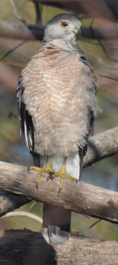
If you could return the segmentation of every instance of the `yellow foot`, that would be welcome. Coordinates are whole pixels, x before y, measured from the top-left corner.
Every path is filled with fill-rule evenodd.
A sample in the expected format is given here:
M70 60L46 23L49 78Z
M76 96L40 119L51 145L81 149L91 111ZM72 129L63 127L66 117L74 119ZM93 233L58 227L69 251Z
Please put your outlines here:
M50 159L51 158L48 158L48 162L45 168L41 168L33 166L30 167L29 170L36 170L40 171L37 177L36 182L37 184L39 182L41 177L42 173L46 172L51 173Z
M62 177L61 178L59 189L59 193L60 192L64 183L64 179L67 178L76 182L77 182L77 179L71 176L67 175L64 169L63 168L60 172L56 172L50 177L53 178L58 176Z
M41 169L41 168L33 166L30 166L28 170L36 170L40 171Z
M36 180L36 182L39 182L41 177L42 173L47 172L47 173L51 173L51 168L48 164L45 168L41 168Z

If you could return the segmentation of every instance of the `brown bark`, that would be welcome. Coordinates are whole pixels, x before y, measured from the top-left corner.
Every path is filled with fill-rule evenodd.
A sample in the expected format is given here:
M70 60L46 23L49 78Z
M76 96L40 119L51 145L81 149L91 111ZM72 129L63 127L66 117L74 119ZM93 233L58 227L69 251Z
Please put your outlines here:
M0 24L0 37L5 38L21 39L25 40L34 39L32 34L30 30L23 24L15 23L10 23L3 21L1 21Z
M60 181L60 177L54 178L56 179L46 181L48 174L46 173L41 177L37 190L36 185L37 171L32 170L28 173L27 168L15 165L5 163L1 162L0 165L0 190L5 192L11 193L22 196L28 199L33 200L50 203L56 206L62 206L73 211L83 214L100 218L114 222L118 222L118 193L83 183L79 182L77 184L73 181L68 180L70 179L65 179L63 187L58 197L58 194Z
M46 179L47 173L44 174L44 177L41 178L39 185L39 190L37 191L35 182L38 172L30 171L29 174L26 168L1 162L0 165L0 191L11 192L15 195L5 195L1 194L0 199L1 206L0 213L0 217L9 211L11 211L28 202L28 198L37 200L42 201L46 201L46 188L48 193L48 197L52 200L50 202L56 204L54 205L59 205L60 201L63 205L64 198L70 200L71 195L71 202L65 203L65 207L68 207L75 211L113 221L118 221L117 212L113 212L116 210L117 206L115 199L118 195L116 193L95 187L82 183L76 184L68 180L65 180L65 184L61 192L59 197L57 196L58 192L60 178L58 178L53 181L49 180L46 184ZM89 146L87 154L84 160L84 168L110 155L118 154L118 126L112 129L99 134L89 139ZM22 195L26 197L25 199L20 197L15 196L17 193ZM54 193L55 199L50 197L50 192ZM75 201L75 194L78 194L78 199L76 199L80 201ZM73 205L73 202L78 203L79 208L75 205ZM109 206L113 214L111 213L108 214L109 210ZM94 195L96 199L97 204L96 206L94 199ZM70 190L69 193L63 193L68 191L68 186ZM42 195L38 192L41 188ZM107 213L101 213L103 209ZM97 207L98 212L94 209ZM31 193L29 192L31 187ZM113 204L113 209L111 208ZM91 210L93 206L93 211ZM110 214L111 214L111 219L110 219ZM55 191L52 189L56 189Z
M114 155L118 153L118 127L114 127L116 128L113 128L104 132L98 134L89 138L88 146L88 150L86 155L84 159L84 165L82 166L86 167L89 166L94 163L100 160L109 156L110 156Z
M118 264L118 242L110 241L103 241L95 239L91 239L79 236L73 236L63 245L56 245L48 244L44 239L40 233L36 233L26 230L22 231L18 230L13 230L9 231L0 231L0 264L25 265L56 265L71 265L69 264L76 265L76 264L83 265L90 265L95 264L100 265L105 264L110 265L114 264L114 265Z
M29 202L29 200L25 198L18 196L14 195L10 195L9 193L9 195L0 193L0 216L2 216L10 211L12 211Z

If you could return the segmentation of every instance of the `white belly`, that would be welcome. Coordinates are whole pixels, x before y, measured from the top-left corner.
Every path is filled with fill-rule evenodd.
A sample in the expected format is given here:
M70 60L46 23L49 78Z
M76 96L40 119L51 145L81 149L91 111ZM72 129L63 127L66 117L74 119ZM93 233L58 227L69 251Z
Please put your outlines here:
M80 176L80 171L81 173L80 166L81 166L80 163L81 163L80 158L79 152L78 152L75 154L71 155L67 157L66 162L65 168L66 174L75 178L78 180L79 180ZM50 156L50 158L51 168L52 172L60 172L63 166L64 157L63 156L59 156L55 155L54 156ZM43 168L47 165L47 157L46 155L44 156L40 156L40 167Z

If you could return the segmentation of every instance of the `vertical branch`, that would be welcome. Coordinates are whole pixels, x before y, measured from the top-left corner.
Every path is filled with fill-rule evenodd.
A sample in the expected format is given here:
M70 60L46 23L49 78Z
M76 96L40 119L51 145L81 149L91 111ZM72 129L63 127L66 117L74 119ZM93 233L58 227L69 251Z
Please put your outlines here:
M34 24L42 25L41 16L41 11L39 5L40 4L36 1L32 2L34 3L36 14L36 23Z

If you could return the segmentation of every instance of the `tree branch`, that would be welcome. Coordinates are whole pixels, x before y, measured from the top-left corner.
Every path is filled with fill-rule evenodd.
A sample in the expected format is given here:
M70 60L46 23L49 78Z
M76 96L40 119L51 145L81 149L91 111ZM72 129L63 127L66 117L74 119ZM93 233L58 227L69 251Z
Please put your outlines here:
M0 37L5 38L11 38L16 39L27 40L31 39L33 40L34 38L31 32L26 25L17 23L13 23L2 21L0 23ZM38 31L40 32L40 30ZM40 33L38 34L40 35Z
M49 180L46 184L46 178L48 174L44 172L44 177L41 178L39 185L39 190L36 189L36 182L37 172L31 171L28 173L26 168L2 162L0 164L0 190L5 192L9 192L23 196L25 196L25 200L22 198L15 195L1 195L0 199L1 203L0 217L6 213L15 209L28 202L28 199L33 200L46 201L53 203L58 206L64 203L64 207L68 208L74 211L104 219L109 220L116 222L118 221L116 199L118 200L118 195L116 193L95 187L93 193L93 186L81 183L76 184L67 180L66 180L63 188L59 197L57 196L58 192L60 178L54 179L54 181ZM108 156L118 153L118 126L112 129L104 132L89 138L88 151L86 156L84 159L84 167L90 166L91 164L96 162ZM75 201L75 194L79 194ZM50 199L50 192L52 192L52 196ZM29 186L32 190L30 192Z
M83 166L85 167L89 166L94 163L99 161L104 158L114 155L118 153L118 126L114 128L101 133L96 135L89 138L88 146L88 150L86 155L84 159L84 163Z
M53 180L46 181L48 174L44 173L39 183L38 189L37 190L36 185L37 171L31 170L33 171L28 172L26 167L23 167L2 162L0 164L0 191L7 193L11 193L22 196L28 199L33 200L44 202L48 202L57 206L62 206L73 211L83 214L95 217L114 222L118 222L118 193L83 183L80 182L76 184L75 182L68 180L70 179L65 179L63 187L58 197L58 193L60 181L60 177L56 178L52 181Z
M1 218L16 217L20 217L18 216L22 217L20 216L25 217L26 217L34 220L38 222L42 225L42 218L32 213L27 212L23 211L13 211L15 212L10 212L6 214L2 217Z
M9 212L10 211L12 211L29 202L29 200L20 196L13 195L9 194L8 196L8 194L4 194L0 193L0 216L2 216Z
M11 53L21 46L29 40L24 40L26 41L23 41L16 46L12 49L10 50L1 57L0 60L1 61L4 59Z
M41 15L41 11L39 5L40 4L36 1L34 1L35 10L36 14L36 23L34 24L38 25L42 25Z
M73 233L68 241L63 245L58 245L48 244L45 240L40 233L32 232L28 230L21 231L21 230L0 231L0 264L13 264L22 265L20 264L27 265L40 265L38 264L47 265L45 264L52 265L68 265L72 264L73 265L77 264L81 265L96 264L98 265L105 264L109 265L114 264L118 264L118 242L112 241L103 241L95 239L91 239L83 237L77 232L75 237Z
M101 11L100 14L98 9L99 3L99 1L97 1L91 0L93 1L87 0L89 1L83 0L75 0L71 1L67 0L57 0L59 1L53 0L33 0L31 1L36 1L46 5L53 6L59 8L60 8L72 11L73 10L76 14L80 14L88 15L88 11L87 8L84 7L91 4L90 3L94 4L95 1L96 9L96 17L99 18L101 17ZM106 0L103 2L102 0L101 5L102 12L104 11L103 6L105 6L105 11L109 10L108 9L113 13L114 17L116 17L118 20L118 2L115 0ZM109 13L108 12L104 12L104 16L108 18ZM94 17L94 14L95 12L93 12L92 17Z
M13 8L13 11L14 17L21 21L22 23L26 23L25 22L17 13L17 9L16 5L13 0L9 0L9 1L11 4Z
M114 155L114 154L118 153L118 127L116 127L112 129L104 132L92 137L90 137L88 145L88 149L87 154L84 159L84 167L90 166L91 164L96 162L108 156ZM37 174L38 173L33 171L28 174L27 169L22 167L1 162L0 165L0 179L1 183L0 188L2 192L5 191L11 192L17 194L17 190L11 189L12 185L11 183L15 181L19 186L19 182L24 183L25 178L27 178L31 181L31 175L35 173L34 182L34 189L37 193L35 181L36 181ZM2 216L8 212L13 210L30 201L27 198L22 198L15 195L1 194L0 195L1 208L0 211L0 216ZM80 191L79 191L79 195L81 199L82 207L86 207L89 207L89 204L85 206L86 202L86 197L87 195L90 200L91 196L91 194L89 198L89 192L91 193L91 188L93 191L93 187L83 183L78 183L77 185L73 183L68 182L69 186L69 189L71 184L74 185L74 189L76 188L78 193L78 187L80 187ZM95 215L97 217L105 219L104 217L99 214L95 213L80 209L81 207L80 203L79 201L80 208L78 209L73 208L73 210L78 211L82 213L90 215ZM103 201L104 201L104 190L102 189L95 187L94 189L96 194L97 190L98 192L98 197L99 195L99 189L101 193L102 191ZM59 197L57 197L57 196L59 184L59 177L57 185L55 182L56 190L56 191L55 195L58 201ZM107 192L106 196L108 196L110 200L112 196L112 192L108 191L105 190L105 192ZM25 196L25 189L21 190L20 187L19 188L19 193L23 196ZM4 183L2 185L3 175L7 176L8 179L10 175L10 181L7 182L6 176L4 179ZM82 196L80 192L82 192L82 186L85 193L84 198L85 200L83 205L83 194ZM42 197L30 197L30 199L42 200ZM52 183L51 179L48 183L49 184L45 183L47 188L48 184L52 185L55 181L55 179ZM22 169L25 170L25 175L22 176ZM90 204L92 208L92 202L93 204L94 197L92 197L92 200ZM26 188L30 184L27 179ZM44 192L43 196L45 199L45 192L46 194L45 188L43 192ZM42 187L41 180L38 186ZM6 189L8 182L10 186L10 188L8 185L8 189ZM117 193L113 193L113 196L117 196ZM47 174L43 174L46 176L44 178L46 182L46 178ZM73 189L74 195L73 195L75 198L75 189L74 191ZM26 197L29 195L26 192ZM17 174L15 175L15 179L14 181L14 174ZM97 201L96 195L95 193L95 197ZM111 221L113 221L113 217L112 219L111 217ZM109 216L108 218L106 217L109 221ZM21 192L24 190L24 193ZM16 187L17 189L17 185L14 187ZM50 192L49 190L48 195Z
M3 21L1 21L0 24L0 37L5 38L9 38L25 40L33 40L37 39L42 41L44 32L44 28L43 26L31 25L15 23L10 23ZM118 30L115 26L115 23L114 25L114 29L113 27L110 29L101 29L101 33L100 30L96 28L92 28L92 31L90 27L82 27L81 30L81 35L83 38L98 39L104 39L104 35L105 36L109 39L114 39L118 37Z

